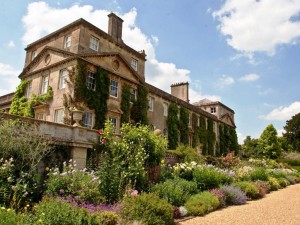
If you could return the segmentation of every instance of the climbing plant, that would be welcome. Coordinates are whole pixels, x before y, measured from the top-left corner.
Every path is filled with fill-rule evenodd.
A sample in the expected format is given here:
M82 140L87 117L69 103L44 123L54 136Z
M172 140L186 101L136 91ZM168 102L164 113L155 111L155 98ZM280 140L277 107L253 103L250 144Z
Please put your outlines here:
M168 111L167 123L168 135L168 148L174 150L177 148L178 144L178 139L179 131L178 127L179 123L178 116L178 108L177 104L173 103L172 102L169 106Z
M121 124L125 123L129 123L130 121L130 97L131 99L130 85L129 85L125 83L125 84L122 85L121 105L120 107L123 113L121 116Z
M219 153L222 157L223 156L226 150L225 145L225 139L224 130L224 126L225 125L221 124L219 126Z
M200 119L199 136L200 143L202 144L202 153L203 155L207 155L207 135L206 124L206 120L205 118L201 116Z
M148 97L147 99L148 94L148 90L145 86L141 85L138 85L137 90L137 98L135 102L134 100L131 110L131 119L136 123L138 123L144 125L148 125L149 123L147 115L148 109Z
M11 114L34 118L34 106L44 103L48 101L53 98L53 91L51 86L48 86L47 92L45 94L39 95L32 94L32 95L28 100L25 96L25 91L29 81L23 80L17 88L17 89L12 100L11 108L9 112Z
M214 130L214 124L212 119L210 117L207 122L207 142L208 154L210 155L214 155L214 147L216 139L216 136Z
M192 115L192 128L193 132L192 141L192 147L194 148L198 146L199 144L199 134L198 119L197 115L194 112Z
M189 110L183 107L181 107L180 110L179 128L180 136L180 141L182 144L187 145L189 144Z
M95 75L95 90L87 88L87 79L88 75L87 64L80 61L77 66L77 73L74 79L74 102L86 102L87 106L95 111L95 122L94 129L98 129L103 128L105 123L107 110L107 101L109 97L109 93L110 81L107 71L99 67L97 69Z
M235 154L238 155L238 150L239 148L237 135L236 130L235 128L230 128L229 132L230 140L230 149L232 152L233 150Z

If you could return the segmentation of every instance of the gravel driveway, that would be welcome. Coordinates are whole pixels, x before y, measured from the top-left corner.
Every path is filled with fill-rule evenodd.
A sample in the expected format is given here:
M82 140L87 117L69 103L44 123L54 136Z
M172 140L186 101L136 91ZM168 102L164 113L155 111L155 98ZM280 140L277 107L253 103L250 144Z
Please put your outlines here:
M247 204L239 206L232 206L216 211L210 213L203 217L198 217L179 223L181 225L300 225L300 184L296 184L272 193L268 194L262 199L254 201L249 201Z

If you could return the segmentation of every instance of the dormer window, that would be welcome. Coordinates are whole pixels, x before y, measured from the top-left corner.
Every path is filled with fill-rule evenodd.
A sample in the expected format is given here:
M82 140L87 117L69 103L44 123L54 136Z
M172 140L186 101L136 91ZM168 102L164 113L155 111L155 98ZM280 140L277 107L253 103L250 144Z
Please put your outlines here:
M131 66L136 72L138 69L138 61L136 59L132 58L131 61Z
M70 36L66 36L65 39L64 44L64 48L69 48L71 45L71 41L72 39L71 34Z
M211 113L216 113L216 107L211 107L210 110L211 108Z
M98 51L99 45L99 39L93 36L91 36L90 39L89 48L93 50Z
M36 51L32 51L31 56L31 60L32 62L37 55Z

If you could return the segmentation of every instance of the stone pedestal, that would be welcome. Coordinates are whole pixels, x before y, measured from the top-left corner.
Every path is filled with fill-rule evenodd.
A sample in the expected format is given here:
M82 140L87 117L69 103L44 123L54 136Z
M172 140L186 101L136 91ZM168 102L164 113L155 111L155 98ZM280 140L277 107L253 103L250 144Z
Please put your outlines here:
M73 161L76 161L76 167L74 168L80 169L84 169L86 167L87 153L87 148L82 147L78 147L74 146L71 151L71 156Z

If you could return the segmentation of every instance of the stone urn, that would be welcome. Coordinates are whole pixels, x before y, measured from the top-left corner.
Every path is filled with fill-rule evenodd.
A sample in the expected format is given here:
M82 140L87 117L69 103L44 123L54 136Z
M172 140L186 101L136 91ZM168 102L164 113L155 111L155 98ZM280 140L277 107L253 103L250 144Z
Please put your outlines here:
M72 110L73 118L73 119L75 122L73 125L74 127L81 126L80 123L80 122L82 119L83 118L83 114L84 112L75 108L75 109Z

